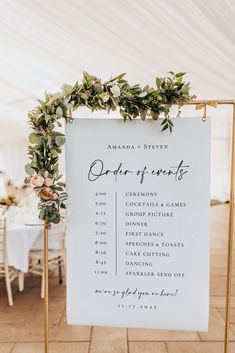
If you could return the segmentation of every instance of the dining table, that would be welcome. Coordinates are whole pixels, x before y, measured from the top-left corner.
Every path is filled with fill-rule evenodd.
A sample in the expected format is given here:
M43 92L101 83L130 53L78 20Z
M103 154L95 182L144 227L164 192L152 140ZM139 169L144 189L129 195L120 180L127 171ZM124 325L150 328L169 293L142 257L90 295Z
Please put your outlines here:
M8 262L9 266L13 266L14 268L23 272L28 272L29 260L29 254L32 249L35 242L38 237L43 236L43 224L10 224L7 230L7 250Z
M43 221L40 221L36 212L25 208L16 208L7 216L6 239L6 246L8 262L8 265L13 267L23 273L28 273L30 251L35 250L43 250L44 246L44 226ZM53 250L56 249L60 249L64 247L65 223L61 223L53 226L50 230L49 235L49 249ZM0 262L3 262L3 253L0 251Z

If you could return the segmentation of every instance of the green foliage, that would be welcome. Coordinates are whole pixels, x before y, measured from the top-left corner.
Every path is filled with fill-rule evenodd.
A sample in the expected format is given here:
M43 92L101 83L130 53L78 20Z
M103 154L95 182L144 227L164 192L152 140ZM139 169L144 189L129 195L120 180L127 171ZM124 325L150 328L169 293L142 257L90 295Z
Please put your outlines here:
M34 169L30 166L32 165L28 164L25 166L25 170L26 174L30 175L31 177L34 173Z
M96 77L84 72L82 83L76 82L73 86L66 84L62 86L62 91L52 94L45 92L45 100L38 100L39 104L35 109L28 114L29 123L34 131L29 136L29 153L30 163L25 166L25 171L30 176L25 179L29 182L35 175L43 178L43 183L39 186L34 184L34 189L38 194L40 199L39 206L39 218L49 223L59 223L61 219L61 209L66 208L66 203L67 195L65 191L65 185L58 180L60 179L58 162L61 149L65 142L65 135L55 130L57 126L61 127L60 119L64 118L67 123L69 119L69 110L76 110L81 106L85 106L93 111L98 110L114 111L118 110L124 121L134 119L140 116L143 121L149 116L154 120L158 120L160 114L164 114L165 118L161 123L162 131L168 130L172 133L173 123L169 116L170 111L173 105L178 105L179 110L182 105L194 97L189 94L190 88L189 83L183 82L184 72L175 73L170 71L168 77L160 78L156 77L156 87L152 88L148 86L142 88L139 84L131 85L124 79L125 73L119 75L105 82ZM48 188L46 178L52 179L53 183ZM50 194L54 197L48 200L48 189Z

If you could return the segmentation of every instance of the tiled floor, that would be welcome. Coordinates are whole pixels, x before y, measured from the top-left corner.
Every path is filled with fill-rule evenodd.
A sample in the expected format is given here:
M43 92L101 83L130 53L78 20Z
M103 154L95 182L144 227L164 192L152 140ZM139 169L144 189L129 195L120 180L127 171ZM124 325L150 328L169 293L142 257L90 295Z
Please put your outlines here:
M179 353L223 353L223 345L225 305L226 254L228 209L227 205L212 206L211 279L211 301L210 324L209 333L131 329L68 326L66 323L65 310L65 287L58 284L56 278L50 278L50 353ZM25 291L21 294L15 290L14 297L14 306L10 308L7 305L5 289L0 281L0 353L44 353L43 338L43 302L40 298L40 283L38 278L27 278ZM231 302L232 306L230 336L231 340L230 353L235 353L235 279L232 290L233 297Z

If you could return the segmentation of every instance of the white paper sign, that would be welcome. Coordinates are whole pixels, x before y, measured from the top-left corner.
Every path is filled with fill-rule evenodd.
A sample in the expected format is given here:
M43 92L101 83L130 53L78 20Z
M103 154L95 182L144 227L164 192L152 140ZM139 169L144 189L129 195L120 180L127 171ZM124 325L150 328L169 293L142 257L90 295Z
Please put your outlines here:
M173 133L161 132L160 122L136 120L124 123L121 119L79 119L66 126L66 171L67 187L71 212L67 226L68 264L67 315L68 324L77 324L153 328L187 330L207 330L208 324L209 278L209 256L210 152L210 119L203 123L201 118L175 118Z

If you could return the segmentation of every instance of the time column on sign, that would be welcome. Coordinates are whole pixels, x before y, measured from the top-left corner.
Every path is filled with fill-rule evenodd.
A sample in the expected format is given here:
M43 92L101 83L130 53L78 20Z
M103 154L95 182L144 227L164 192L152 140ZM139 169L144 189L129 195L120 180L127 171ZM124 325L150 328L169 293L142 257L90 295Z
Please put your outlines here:
M95 202L94 215L95 234L94 241L94 259L95 257L94 266L94 275L107 275L109 271L108 270L109 266L108 255L108 228L107 230L108 222L108 201L107 192L101 191L96 191L94 195Z

